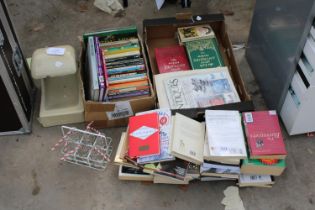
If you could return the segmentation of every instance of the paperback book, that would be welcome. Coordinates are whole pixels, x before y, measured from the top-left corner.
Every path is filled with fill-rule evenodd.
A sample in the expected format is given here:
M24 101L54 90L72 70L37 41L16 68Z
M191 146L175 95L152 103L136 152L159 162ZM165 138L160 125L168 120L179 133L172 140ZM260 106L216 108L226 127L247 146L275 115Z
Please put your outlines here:
M171 113L170 109L156 109L158 110L154 110L145 112L137 113L136 116L151 113L157 113L159 118L159 125L160 145L160 154L146 157L141 157L137 158L137 162L140 164L151 163L175 160L175 158L172 154L171 156L170 152L171 130L172 126L171 121Z
M269 111L263 111L247 112L243 113L243 118L246 135L249 148L250 158L255 159L284 159L287 153L286 151L284 142L277 114L273 109Z

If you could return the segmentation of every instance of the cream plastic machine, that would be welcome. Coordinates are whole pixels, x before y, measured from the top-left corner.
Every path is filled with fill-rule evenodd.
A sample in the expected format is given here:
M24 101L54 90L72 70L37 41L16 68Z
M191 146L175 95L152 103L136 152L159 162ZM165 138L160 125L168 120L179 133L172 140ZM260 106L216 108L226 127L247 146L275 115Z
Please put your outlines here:
M64 124L82 122L84 121L84 110L82 98L82 86L80 78L80 73L77 69L75 54L75 51L73 47L68 45L38 49L33 53L31 64L31 72L33 79L40 80L41 88L41 97L39 117L39 122L45 127Z

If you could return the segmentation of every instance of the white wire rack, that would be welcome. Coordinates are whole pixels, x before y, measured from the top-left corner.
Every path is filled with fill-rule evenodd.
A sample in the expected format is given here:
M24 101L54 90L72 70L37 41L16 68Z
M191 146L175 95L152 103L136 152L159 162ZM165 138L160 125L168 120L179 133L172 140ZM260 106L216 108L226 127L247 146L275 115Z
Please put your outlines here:
M99 170L104 170L110 161L110 156L112 152L112 139L104 134L92 128L88 125L86 130L81 130L73 127L63 126L61 128L63 137L58 141L52 149L53 150L60 146L61 148L61 160L66 161L71 163L88 167Z

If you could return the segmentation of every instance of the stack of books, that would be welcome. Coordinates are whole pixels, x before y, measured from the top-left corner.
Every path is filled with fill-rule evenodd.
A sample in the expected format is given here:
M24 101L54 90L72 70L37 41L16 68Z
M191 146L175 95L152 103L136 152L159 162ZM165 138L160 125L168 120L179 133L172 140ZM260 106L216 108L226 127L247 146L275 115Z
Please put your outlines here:
M249 157L242 161L241 168L241 173L245 175L265 177L269 177L269 184L261 184L267 187L272 185L274 182L272 176L280 176L286 168L285 159L287 154L276 111L270 110L272 111L265 111L247 112L243 113L243 119L248 146ZM264 178L265 181L268 178ZM252 183L256 184L255 182Z
M87 63L86 67L89 79L89 100L98 101L109 101L126 100L137 97L150 96L150 88L146 66L141 49L141 45L136 33L135 34L133 29L129 34L127 30L123 28L121 32L117 29L114 34L99 33L95 35L89 35L87 42Z
M215 34L210 25L197 25L186 27L178 28L177 32L178 36L178 45L173 45L161 48L155 48L155 56L158 68L160 74L165 73L177 71L181 71L201 69L212 68L224 66L224 64L218 43Z
M232 180L242 187L252 186L259 187L270 187L274 182L274 176L281 174L284 168L280 171L275 169L279 164L286 153L285 151L260 154L259 156L247 151L246 140L246 136L249 142L249 135L244 135L242 121L247 122L238 111L206 110L205 122L199 122L177 113L173 117L169 109L159 109L147 112L139 113L134 117L130 117L129 124L127 131L122 134L115 158L115 163L120 166L118 178L124 180L153 181L154 183L173 184L189 184L192 180L209 181ZM256 133L255 136L264 136L268 130L266 126L258 129L260 134ZM267 147L274 151L280 145L272 143ZM282 135L273 131L273 134L269 133L267 138ZM256 122L255 112L252 112L254 122ZM261 161L255 166L250 162ZM262 113L274 113L274 111L270 111ZM274 123L269 126L274 127ZM284 144L280 146L284 148Z
M240 172L240 164L241 160L246 159L247 155L244 135L243 135L241 115L238 111L206 110L205 114L206 126L206 137L204 143L204 162L201 166L200 172L202 177L212 177L217 180L222 179L238 179ZM206 180L211 180L211 178L203 178Z
M178 33L179 43L185 45L187 53L192 69L199 69L212 68L222 66L224 66L224 64L217 40L215 34L210 25L199 25L195 26L184 27L178 28Z

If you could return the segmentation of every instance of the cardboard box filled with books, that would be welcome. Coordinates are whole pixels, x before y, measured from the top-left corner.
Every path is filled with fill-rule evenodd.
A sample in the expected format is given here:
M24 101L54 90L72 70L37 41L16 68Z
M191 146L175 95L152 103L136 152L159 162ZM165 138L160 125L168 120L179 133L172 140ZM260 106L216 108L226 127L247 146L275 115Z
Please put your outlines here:
M83 35L80 67L82 74L84 89L85 122L95 121L93 126L100 128L123 126L127 126L129 117L138 112L154 109L156 100L151 81L149 77L149 70L147 66L147 62L142 43L135 26L105 30L89 33Z
M143 20L143 37L151 71L153 75L153 81L157 96L159 108L170 108L173 113L178 112L195 119L204 120L204 114L206 109L217 109L247 111L255 110L250 96L247 92L242 78L234 57L230 40L227 33L223 14L216 14L214 15L206 15L194 16L189 19L168 18Z

